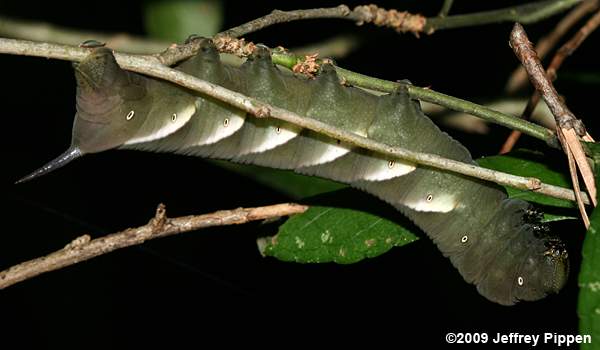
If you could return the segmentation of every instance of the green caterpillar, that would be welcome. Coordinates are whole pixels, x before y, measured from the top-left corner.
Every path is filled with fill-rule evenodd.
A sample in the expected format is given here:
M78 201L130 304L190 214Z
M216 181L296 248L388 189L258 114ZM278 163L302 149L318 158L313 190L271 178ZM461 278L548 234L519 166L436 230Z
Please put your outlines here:
M117 148L124 148L176 153L229 160L294 171L347 183L374 195L392 205L423 229L460 272L466 281L475 284L480 294L497 303L510 305L520 300L537 300L564 287L568 273L568 256L563 243L542 224L539 217L527 202L508 198L503 189L493 184L383 156L278 120L252 118L243 111L169 83L121 70L109 48L95 48L80 64L74 64L77 86L77 109L70 148L62 155L22 180L26 181L55 169L82 155ZM202 39L200 53L179 65L177 69L213 83L386 144L434 154L471 164L473 160L465 148L440 130L423 114L417 101L411 100L405 88L388 95L376 96L359 89L341 85L333 66L325 64L317 78L312 80L281 73L272 63L268 49L261 46L240 68L223 65L211 40Z

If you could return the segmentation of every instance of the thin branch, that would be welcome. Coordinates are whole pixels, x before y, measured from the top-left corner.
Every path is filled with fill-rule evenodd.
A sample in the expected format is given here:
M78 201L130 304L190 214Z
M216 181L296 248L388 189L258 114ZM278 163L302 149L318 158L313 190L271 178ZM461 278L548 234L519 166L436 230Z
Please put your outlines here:
M446 17L448 14L453 4L454 0L444 0L444 2L438 14L439 17Z
M537 91L539 91L556 120L559 139L569 159L574 158L581 173L590 197L595 207L596 204L596 188L593 173L583 151L581 144L576 135L583 136L587 134L582 122L576 118L560 98L553 85L542 66L538 57L522 26L516 22L510 36L510 44L516 55L527 71L531 81ZM585 209L581 203L578 203L584 222L586 216ZM577 177L576 171L570 166L572 178Z
M600 24L600 11L599 11L587 21L585 25L580 28L575 35L558 50L546 70L546 74L552 82L556 79L558 70L566 58L572 54L594 30L596 30ZM522 120L529 120L534 110L538 103L541 96L537 89L530 98L526 107L521 116ZM506 153L511 150L514 145L520 137L520 132L514 129L503 146L500 153ZM523 65L521 67L525 73L527 73ZM596 2L595 8L597 7L598 3Z
M141 54L149 54L163 51L171 43L121 33L121 34L116 33L110 34L99 32L84 31L65 28L46 23L40 22L17 20L2 16L0 16L0 36L11 38L16 38L34 41L55 43L59 44L78 45L86 40L93 39L104 43L113 49L123 52Z
M164 204L159 205L154 218L145 225L135 228L131 228L92 240L89 235L80 236L67 245L62 249L45 256L24 262L0 272L0 290L44 273L56 270L123 248L144 243L148 240L193 231L209 227L242 224L252 221L269 219L301 213L307 210L307 206L289 203L275 205L260 207L218 211L210 214L196 215L174 218L167 218Z
M597 9L599 5L599 0L587 0L582 2L565 16L548 35L539 40L535 47L537 53L539 58L543 59L550 51L560 41L563 36L567 34L572 27L583 17L589 13ZM507 93L512 94L522 88L528 81L528 77L527 73L522 65L519 65L513 72L508 80L506 88Z
M552 83L548 78L522 26L516 23L511 33L510 44L513 50L527 71L534 86L541 94L555 118L558 126L571 128L575 128L578 134L582 137L585 133L585 129L583 125L566 106L557 93Z
M494 23L507 22L534 23L561 12L573 6L582 0L548 0L546 1L537 1L522 5L495 10L454 16L428 18L425 26L424 31L429 34L436 30L481 25Z
M597 11L586 23L585 25L581 27L573 37L558 50L548 67L547 71L547 75L550 80L555 80L557 71L561 66L565 59L573 53L593 31L597 29L600 24L600 11Z
M302 10L286 11L275 10L269 14L246 23L217 34L216 37L225 36L234 38L238 38L276 24L308 19L331 18L345 19L353 21L360 25L367 23L372 23L378 26L383 26L391 28L402 33L410 31L415 34L422 33L427 18L417 14L412 14L405 11L387 10L380 8L375 5L368 5L358 6L351 10L345 5L341 5L331 8L319 8Z
M346 5L338 5L340 6L329 8L319 8L290 11L286 11L274 10L269 14L232 28L217 34L216 37L223 36L238 38L265 28L275 24L284 23L300 20L326 18L347 18L347 17L351 11Z
M432 34L435 30L487 24L509 21L519 21L523 23L531 23L536 22L563 11L573 6L582 0L547 0L501 9L454 16L444 16L429 18L404 11L398 11L393 9L387 10L374 5L366 5L358 6L351 10L345 4L332 8L323 8L289 11L276 10L269 14L218 34L217 36L226 36L238 38L265 28L271 25L299 20L323 18L334 18L350 20L360 25L367 23L372 23L376 25L391 28L400 33L411 32L417 35L421 33Z

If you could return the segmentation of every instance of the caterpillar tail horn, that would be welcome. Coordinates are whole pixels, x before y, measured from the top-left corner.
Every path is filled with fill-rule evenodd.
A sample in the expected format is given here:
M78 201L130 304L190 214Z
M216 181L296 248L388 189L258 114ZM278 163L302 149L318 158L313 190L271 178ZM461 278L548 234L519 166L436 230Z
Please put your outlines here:
M72 146L59 156L31 173L16 181L15 184L23 183L44 175L61 167L82 156L83 154L81 150L77 147Z

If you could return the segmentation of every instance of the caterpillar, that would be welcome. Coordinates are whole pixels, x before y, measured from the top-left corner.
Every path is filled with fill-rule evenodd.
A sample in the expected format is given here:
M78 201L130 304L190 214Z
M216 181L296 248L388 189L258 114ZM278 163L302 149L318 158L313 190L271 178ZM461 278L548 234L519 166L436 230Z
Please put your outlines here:
M221 102L166 82L123 70L118 66L111 49L96 46L84 60L73 65L77 84L75 121L73 125L71 146L60 156L21 180L26 181L58 168L85 154L119 148L184 154L290 170L342 182L367 192L394 206L424 231L457 269L467 282L475 284L480 294L498 304L511 305L521 300L534 301L559 291L566 282L569 269L568 255L564 245L540 220L540 216L525 200L509 199L501 187L494 184L384 156L279 120L249 117L244 112ZM399 146L415 151L431 153L470 164L475 163L467 149L438 128L421 110L419 102L411 99L405 86L388 95L376 96L361 89L341 84L333 65L323 64L315 80L282 73L272 62L268 48L260 46L239 68L222 64L218 52L210 39L198 38L201 42L199 53L175 67L179 70L224 87L392 146Z

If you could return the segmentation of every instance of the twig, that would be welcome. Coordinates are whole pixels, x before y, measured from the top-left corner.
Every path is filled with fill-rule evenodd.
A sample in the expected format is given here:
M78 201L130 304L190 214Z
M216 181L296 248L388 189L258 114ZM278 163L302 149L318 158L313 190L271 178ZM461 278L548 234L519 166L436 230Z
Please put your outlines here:
M284 23L297 20L324 18L335 18L351 20L359 24L368 23L391 28L398 32L411 32L415 34L424 33L431 34L436 30L487 24L508 21L519 21L523 23L530 23L539 21L569 8L582 0L549 0L547 1L539 1L523 5L510 7L502 9L454 16L444 16L429 18L416 14L412 14L405 11L387 10L374 5L368 5L358 6L351 10L344 5L332 8L326 8L290 11L283 11L275 10L270 14L225 31L216 35L238 38L278 23Z
M584 16L598 8L599 4L599 0L585 0L576 7L565 16L561 20L549 34L545 36L536 44L535 49L539 58L543 59L568 31ZM513 72L507 82L506 91L508 94L512 94L523 87L528 81L528 76L524 67L520 65Z
M585 25L580 28L575 35L558 50L546 70L546 74L551 81L555 80L557 76L557 71L567 57L571 55L583 42L600 24L600 11L599 11L587 21ZM537 89L532 95L526 107L521 116L521 119L528 120L533 112L538 103L541 95ZM519 132L515 130L513 131L503 146L500 153L505 153L510 151L520 136Z
M131 228L92 240L89 235L80 236L67 245L62 249L45 256L24 262L0 272L0 289L2 289L44 273L56 270L123 248L144 243L148 240L197 230L209 227L242 224L252 221L268 219L301 213L307 210L307 206L289 203L260 207L218 211L210 214L196 215L174 218L167 218L164 204L159 205L154 218L145 225L135 228Z
M448 14L453 4L454 0L444 0L444 2L438 14L439 17L446 17Z
M378 26L383 26L391 28L402 33L409 31L415 34L422 33L427 18L417 14L412 14L405 11L387 10L380 8L375 5L370 5L358 6L351 10L345 5L340 5L332 8L319 8L302 10L286 11L275 10L269 14L246 23L217 34L215 37L227 36L226 37L238 38L265 28L274 24L283 23L299 20L325 18L334 18L350 20L355 22L360 25L367 23L372 23Z
M573 37L558 50L548 67L547 71L547 75L550 80L556 80L556 73L566 58L572 54L592 32L596 30L600 24L600 11L597 11L586 23L585 25L581 27Z
M397 158L443 170L449 171L525 190L531 190L554 197L570 200L576 200L573 191L563 188L541 183L540 179L523 177L491 170L445 158L432 154L414 152L398 147L391 147L387 145L329 125L314 119L302 116L255 99L210 83L160 64L159 60L152 56L139 56L115 53L116 59L122 68L172 82L179 85L212 97L245 111L260 118L269 117L289 122L297 125L345 142ZM88 49L83 48L41 43L35 43L11 39L0 39L0 53L8 53L80 61L89 53Z
M275 24L284 23L300 20L326 18L347 18L347 17L351 11L346 5L338 5L340 6L329 8L321 8L287 11L274 10L269 14L232 28L218 34L214 37L225 36L234 38L238 38L265 28Z
M510 38L510 44L513 50L527 71L532 83L542 96L555 118L557 125L557 131L560 136L559 139L565 152L571 152L576 161L585 183L593 204L596 205L596 190L593 174L591 168L586 159L579 141L576 134L583 136L587 134L582 122L575 117L560 98L553 85L543 68L523 28L520 24L516 23L513 28ZM583 208L581 213L583 218L587 215L582 205L578 203L580 208ZM572 178L578 175L571 173Z
M504 22L518 22L527 24L536 22L561 12L573 6L582 0L548 0L546 1L537 1L522 5L495 10L461 15L456 15L445 17L440 17L428 18L425 26L424 31L429 34L436 30L480 25Z
M520 24L516 23L511 33L510 44L513 50L526 69L534 86L541 94L555 118L558 126L571 128L575 128L578 134L582 136L585 134L585 129L582 123L576 118L559 97L552 83L548 78L531 44L529 41L523 28Z

